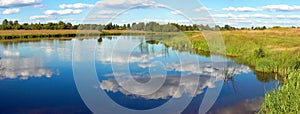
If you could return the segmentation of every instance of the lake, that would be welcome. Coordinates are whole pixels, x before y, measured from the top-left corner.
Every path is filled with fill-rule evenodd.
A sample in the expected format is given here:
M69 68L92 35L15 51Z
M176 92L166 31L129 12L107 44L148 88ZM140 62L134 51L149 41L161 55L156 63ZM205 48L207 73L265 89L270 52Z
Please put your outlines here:
M122 108L139 111L155 109L164 105L178 106L167 112L170 113L196 114L208 90L220 87L220 91L214 103L207 113L254 113L259 110L266 92L278 86L278 81L269 74L265 74L253 72L249 66L236 63L230 59L226 58L226 74L231 76L226 79L220 75L224 72L218 72L223 68L213 67L211 58L200 53L187 52L175 50L160 43L149 43L149 38L142 36L106 36L99 40L95 38L64 40L41 40L29 42L4 42L0 43L1 56L0 95L0 114L14 114L18 113L31 114L40 113L51 114L55 113L62 114L88 114L97 111L120 113L118 109L114 110L110 103L103 102L98 104L102 105L106 103L111 109L102 109L101 106L90 107L90 102L83 98L85 94L89 94L89 90L96 90L105 93L106 97L116 105ZM74 57L74 53L82 48L89 48L94 46L94 66L97 74L96 78L99 83L92 86L84 91L78 91L80 81L84 81L85 76L74 77L73 64L81 60ZM151 86L136 86L128 79L133 79L141 84L153 82ZM83 47L75 47L73 48L74 42ZM99 99L100 103L102 98L89 98L92 99ZM173 101L178 104L167 104ZM84 62L82 62L82 70L84 70ZM82 54L80 58L88 57ZM95 44L89 47L88 43ZM157 83L162 80L163 83ZM188 103L183 105L179 103ZM158 89L153 90L156 86Z

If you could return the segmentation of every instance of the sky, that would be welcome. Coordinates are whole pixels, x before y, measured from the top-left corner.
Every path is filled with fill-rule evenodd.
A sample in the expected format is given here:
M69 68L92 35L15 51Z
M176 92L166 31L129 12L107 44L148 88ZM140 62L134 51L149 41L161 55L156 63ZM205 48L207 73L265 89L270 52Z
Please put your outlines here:
M6 19L11 20L17 20L21 23L34 23L38 22L43 23L63 21L75 24L87 23L104 24L111 22L119 24L123 24L135 22L144 22L155 21L161 23L197 24L219 25L223 26L226 24L237 27L266 26L270 27L275 26L300 26L300 2L297 0L223 0L176 0L176 2L164 0L86 0L0 0L0 20Z

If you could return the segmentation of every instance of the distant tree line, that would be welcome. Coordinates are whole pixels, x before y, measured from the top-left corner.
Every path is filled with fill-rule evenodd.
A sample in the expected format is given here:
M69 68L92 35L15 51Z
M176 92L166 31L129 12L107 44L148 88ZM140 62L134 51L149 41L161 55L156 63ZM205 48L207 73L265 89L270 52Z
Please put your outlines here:
M70 23L65 23L62 21L57 22L59 23L54 23L50 22L46 24L34 23L29 24L27 23L19 24L19 22L17 20L13 21L9 21L6 19L5 18L0 26L0 30L43 30L41 29L46 30L56 30L73 29L77 29L78 25L73 25Z
M189 31L210 30L263 30L268 28L266 26L260 27L243 28L239 28L233 27L229 25L226 25L222 27L218 25L211 27L208 25L195 25L197 24L189 25L181 25L176 23L160 24L156 22L150 22L146 23L142 22L129 24L118 25L118 24L109 23L105 25L103 24L85 24L73 25L70 23L66 23L62 21L57 22L59 23L54 23L50 22L45 24L37 23L26 23L20 24L16 19L15 21L4 19L1 25L0 26L0 30L66 30L70 29L89 30L100 30L98 31L107 30L141 30L157 32L168 32ZM272 28L281 28L278 26L276 26ZM297 27L293 27L291 28L295 28Z

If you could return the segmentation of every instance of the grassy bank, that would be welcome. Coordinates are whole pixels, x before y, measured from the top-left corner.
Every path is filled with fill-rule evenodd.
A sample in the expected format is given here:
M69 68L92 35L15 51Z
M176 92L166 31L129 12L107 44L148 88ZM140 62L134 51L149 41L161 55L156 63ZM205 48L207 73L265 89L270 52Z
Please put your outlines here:
M289 73L291 74L289 75L287 80L284 83L282 87L270 92L266 94L265 99L265 101L260 112L260 113L265 114L298 114L300 111L300 72L298 71L294 71Z
M3 40L16 40L14 39L23 40L29 40L35 38L42 38L65 37L74 37L79 36L77 37L88 36L97 36L101 33L99 31L95 30L79 30L81 31L73 30L0 30L0 39Z
M226 56L230 57L238 63L250 65L256 72L267 73L276 73L280 74L280 78L283 83L282 87L266 94L265 102L260 112L263 113L299 113L300 109L300 68L300 29L268 29L270 30L252 31L248 30L228 31L223 31L221 32L226 48ZM209 52L209 48L205 39L201 32L184 32L188 40L179 37L175 38L167 39L163 39L159 40L167 46L169 46L174 49L183 51L189 48L189 44L199 53L205 53Z

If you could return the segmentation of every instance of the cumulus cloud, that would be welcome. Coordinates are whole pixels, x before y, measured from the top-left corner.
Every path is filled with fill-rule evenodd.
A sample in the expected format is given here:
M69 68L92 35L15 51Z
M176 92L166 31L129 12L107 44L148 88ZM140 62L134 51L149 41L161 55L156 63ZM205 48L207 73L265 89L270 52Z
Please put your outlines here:
M82 13L82 10L78 9L79 10L69 9L65 9L61 10L46 10L44 13L44 15L36 15L30 16L30 20L44 20L53 19L57 18L62 15L69 15L78 14Z
M214 64L210 62L202 62L198 63L187 63L183 64L173 63L169 63L166 65L167 69L172 71L173 70L181 72L187 72L192 74L207 75L213 76L218 78L222 79L224 74L222 73L226 72L232 74L234 74L247 73L251 71L249 67L243 65L239 65L235 63L231 62L226 63L227 65L226 69L224 72L223 64L226 64L224 63L214 63Z
M175 11L171 11L170 13L175 15L182 14L184 14L179 10L173 10Z
M241 12L252 12L259 11L259 9L250 7L236 7L238 8L233 7L230 7L226 8L222 8L222 10L227 11Z
M276 18L283 19L300 19L300 15L277 15Z
M182 77L178 76L168 76L166 79L164 84L155 92L151 94L147 95L139 95L130 93L120 86L120 84L126 84L128 80L125 78L121 80L117 81L113 79L103 80L100 85L100 88L107 91L116 92L120 92L126 95L133 95L139 97L141 97L147 99L166 99L170 97L176 98L180 98L184 95L195 96L195 95L203 93L203 89L207 87L211 88L215 87L214 82L213 80L208 80L211 78L208 76L202 76L194 75L190 75ZM148 88L141 88L134 86L131 87L134 88L135 93L141 93L145 91L143 90L148 90ZM148 80L148 78L138 77L140 78L134 78L139 81L143 82L143 80ZM199 79L200 77L200 82L198 82L194 79ZM155 78L162 78L160 77L152 77ZM150 89L153 87L149 87Z
M240 65L235 64L237 63L230 62L226 71L224 72L221 67L215 67L219 65L212 65L212 63L202 63L196 64L198 63L181 64L173 63L167 64L167 71L171 71L175 70L183 73L184 76L167 76L165 81L163 85L157 91L153 93L148 95L136 94L134 93L145 93L145 90L150 90L154 88L150 86L148 88L132 85L128 79L126 73L119 72L114 72L114 74L107 74L104 76L118 76L118 82L114 79L103 80L100 85L101 89L112 92L120 92L126 95L132 95L143 98L148 99L166 99L170 97L176 98L180 98L184 95L194 96L203 93L203 89L207 87L210 88L214 88L216 82L224 80L224 76L228 74L235 75L235 74L246 73L250 72L250 68L246 66ZM144 77L143 73L136 73L133 77L140 82L146 82L150 79L148 77ZM155 67L157 64L139 64L139 66L143 68L148 67ZM156 75L151 75L151 78L158 80L163 80L163 77ZM126 85L130 87L132 91L130 92L127 91L121 86ZM183 72L191 72L188 74L184 74ZM212 80L211 77L214 77L215 80ZM157 85L152 85L155 86Z
M273 18L273 16L265 14L246 14L234 15L230 13L226 14L216 14L212 15L212 17L217 18L262 18L266 19Z
M236 16L230 13L228 14L213 14L212 17L217 18L227 18L234 17Z
M82 13L82 10L77 10L69 9L65 9L63 10L48 10L43 13L46 15L65 15L74 14L78 14Z
M20 11L20 9L18 8L13 8L11 9L5 9L2 13L3 15L12 14L19 13Z
M6 58L1 59L1 65L3 68L0 72L0 79L16 79L18 78L24 80L28 79L30 77L41 77L46 76L44 77L50 78L54 73L52 70L44 68L43 64L41 59L33 58L21 58L16 55L20 55L19 54L15 52L9 52L7 51L3 54L10 55L14 55L14 57ZM57 73L58 75L58 70Z
M293 5L293 6L288 5L284 4L279 4L281 5L267 5L262 7L263 10L275 12L280 11L284 12L295 11L300 11L300 6Z
M119 0L115 1L111 0L102 0L98 2L97 2L96 6L98 7L102 7L118 9L129 8L134 7L143 8L147 8L151 7L154 8L165 7L165 5L159 4L149 0Z
M47 6L42 4L38 4L33 6L35 8L45 8Z
M164 24L169 23L186 23L191 24L191 21L187 19L176 19L178 20L174 19L143 19L143 22L156 22Z
M16 56L16 57L20 56L20 52L18 51L14 51L4 50L3 53L4 56Z
M33 16L30 16L30 20L38 20L51 19L56 18L54 16L46 15L37 15Z
M296 20L300 19L300 15L276 15L260 14L244 14L234 15L230 13L226 14L216 14L212 15L212 17L217 18L224 18L232 20L248 20L252 18L268 19L287 19Z
M200 8L196 8L195 11L198 12L207 11L211 10L211 8L203 7L198 7Z
M300 11L300 6L294 5L290 6L292 5L280 4L278 5L268 5L256 8L250 7L234 7L222 8L222 10L226 11L241 12L251 12L264 11L279 12L287 12L296 11Z
M95 12L95 14L100 15L114 15L119 13L114 11L108 10L100 10L102 11Z
M253 14L249 15L248 16L246 15L240 15L237 17L242 17L246 18L250 17L251 18L264 18L268 19L269 18L274 18L270 15L264 14Z
M65 9L74 9L87 8L91 8L95 6L92 4L85 4L81 3L77 3L75 4L63 4L59 5L60 8Z
M42 1L40 0L0 0L0 8L4 8L15 7L20 7L34 5L38 4Z

